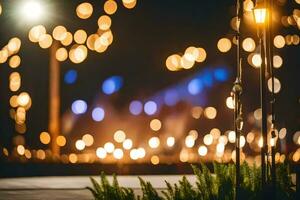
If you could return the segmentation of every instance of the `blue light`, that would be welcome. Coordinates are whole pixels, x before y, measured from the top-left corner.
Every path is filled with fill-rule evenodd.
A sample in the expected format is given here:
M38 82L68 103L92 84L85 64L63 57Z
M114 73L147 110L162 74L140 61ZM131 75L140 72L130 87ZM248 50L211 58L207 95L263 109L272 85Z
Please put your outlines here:
M118 76L113 76L109 78L104 81L102 85L102 89L105 94L110 95L116 92L121 88L123 84L123 80L122 77Z
M202 80L204 85L208 87L212 87L213 85L213 75L210 71L206 70L203 74L202 76L201 74L201 78Z
M65 83L70 84L72 84L76 82L77 78L77 71L75 70L70 70L66 72L64 78Z
M144 106L144 110L147 115L154 115L157 111L157 104L153 101L149 101L147 102L146 102Z
M194 79L190 81L188 85L188 92L193 95L196 95L202 92L203 88L203 84L201 80L199 79Z
M229 74L227 70L223 68L219 68L214 71L214 76L217 81L219 81L223 82L227 80L228 80L229 76Z
M135 115L139 115L142 111L143 110L143 106L141 102L139 101L135 101L137 100L133 101L132 101L129 106L129 110L131 113L131 114Z
M169 90L165 93L164 99L165 103L165 104L169 106L173 106L177 104L176 103L179 101L179 97L177 91L173 89Z
M99 122L103 120L105 116L105 112L103 108L99 107L97 107L93 109L92 113L92 117L94 121Z
M87 108L87 103L85 101L81 100L77 100L73 102L71 108L73 113L76 114L82 114L86 112Z

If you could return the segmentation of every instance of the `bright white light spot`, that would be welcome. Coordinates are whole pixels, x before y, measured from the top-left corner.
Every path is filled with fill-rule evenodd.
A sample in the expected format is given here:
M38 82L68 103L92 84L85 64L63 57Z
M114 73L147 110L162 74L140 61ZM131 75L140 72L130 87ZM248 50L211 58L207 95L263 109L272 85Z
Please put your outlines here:
M40 18L44 11L43 12L43 8L39 1L33 0L29 1L26 1L23 6L22 4L21 10L24 17L29 20L34 21L40 19Z
M173 137L168 137L167 140L167 146L170 147L174 146L175 142L175 138Z

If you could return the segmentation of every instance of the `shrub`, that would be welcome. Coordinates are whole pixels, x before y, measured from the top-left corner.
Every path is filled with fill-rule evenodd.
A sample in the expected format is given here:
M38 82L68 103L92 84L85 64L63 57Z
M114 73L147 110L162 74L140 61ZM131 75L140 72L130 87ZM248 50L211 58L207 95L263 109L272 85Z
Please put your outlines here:
M214 174L210 172L206 165L201 164L200 167L192 166L195 175L197 179L195 187L190 183L185 176L176 184L172 185L166 181L167 189L160 193L154 189L150 182L147 182L140 178L139 177L142 192L142 196L136 196L131 188L120 187L115 175L113 177L113 184L109 183L103 172L102 171L99 183L95 179L91 178L93 188L88 187L96 200L178 200L233 200L235 197L235 165L231 164L220 164L214 163ZM246 162L241 167L241 185L240 198L244 200L254 200L262 198L261 185L260 179L261 173L260 167L254 166L250 167ZM295 192L292 188L291 179L287 164L281 164L277 166L276 174L277 176L276 191L271 191L271 187L267 187L269 191L276 195L276 199L281 200L291 200L296 199Z

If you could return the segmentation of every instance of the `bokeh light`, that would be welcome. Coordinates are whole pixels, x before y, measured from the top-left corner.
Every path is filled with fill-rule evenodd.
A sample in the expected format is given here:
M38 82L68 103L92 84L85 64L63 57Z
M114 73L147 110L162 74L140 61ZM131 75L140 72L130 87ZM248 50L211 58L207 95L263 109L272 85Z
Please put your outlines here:
M153 101L147 101L144 106L144 112L148 115L154 115L157 111L157 104Z
M72 103L72 107L71 108L73 113L76 114L82 114L86 112L87 110L87 103L85 101L81 100L77 100Z
M126 136L125 132L121 130L117 130L114 134L114 140L118 143L123 143L125 141L126 137Z
M76 82L77 78L77 71L72 69L73 70L68 70L65 74L64 79L65 83L70 84L72 84Z
M105 116L105 112L103 108L101 107L97 107L93 109L92 113L92 117L94 121L99 122L103 120Z
M150 128L154 131L157 131L161 129L162 124L160 120L158 119L155 119L151 120L150 124Z
M90 17L92 15L93 11L93 7L90 3L86 2L79 4L76 9L76 13L78 17L82 19L86 19Z
M148 143L151 149L152 147L154 149L159 147L160 143L160 141L158 137L153 137L149 139Z
M143 110L143 104L139 101L135 100L131 102L129 106L129 110L131 114L135 115L139 115Z
M230 40L227 38L222 38L218 41L217 46L220 52L224 53L228 52L231 48L232 45Z
M113 76L109 78L104 81L102 85L102 90L105 94L110 95L120 90L123 84L123 78L119 76Z

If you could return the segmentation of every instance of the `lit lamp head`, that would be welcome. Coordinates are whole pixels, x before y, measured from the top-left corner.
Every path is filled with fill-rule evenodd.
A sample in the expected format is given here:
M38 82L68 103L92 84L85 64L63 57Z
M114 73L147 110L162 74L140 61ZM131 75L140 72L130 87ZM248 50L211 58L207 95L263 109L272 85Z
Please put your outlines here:
M44 13L43 7L40 1L36 0L30 0L23 2L23 3L20 8L21 13L24 18L29 21L35 21L40 20L40 19Z
M257 2L256 5L253 10L254 17L256 24L261 25L265 23L266 18L267 10L263 2Z

